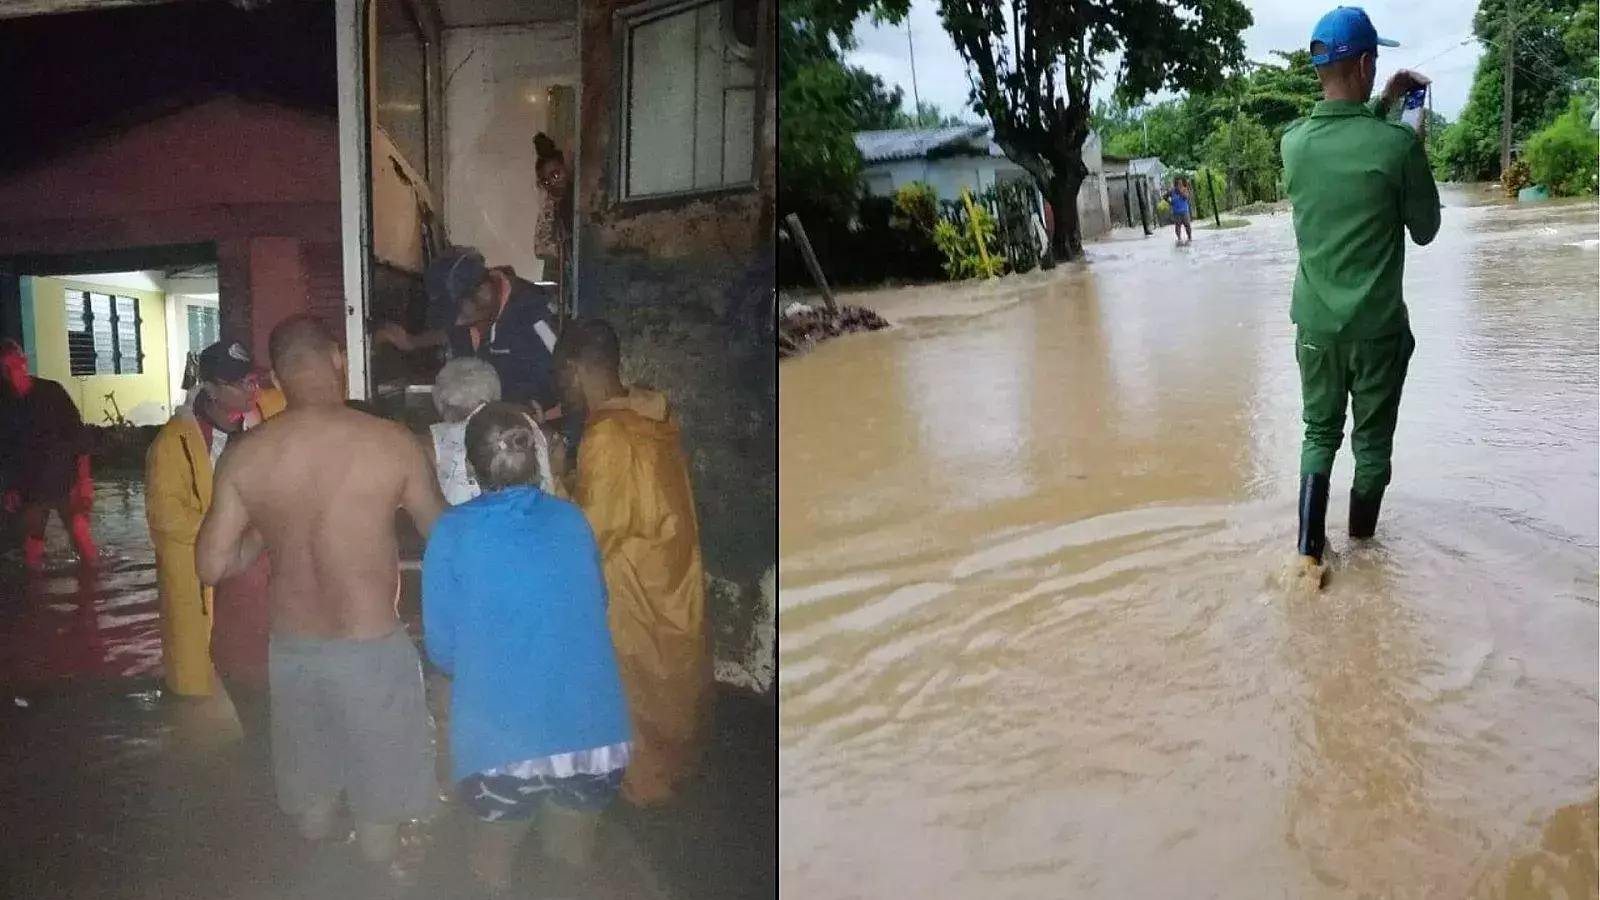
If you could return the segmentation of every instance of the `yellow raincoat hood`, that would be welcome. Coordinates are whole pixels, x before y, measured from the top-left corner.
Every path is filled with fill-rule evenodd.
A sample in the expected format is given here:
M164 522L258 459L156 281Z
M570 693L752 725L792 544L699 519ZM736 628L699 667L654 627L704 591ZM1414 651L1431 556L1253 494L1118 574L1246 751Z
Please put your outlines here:
M579 449L575 498L590 520L600 546L609 596L609 619L634 726L634 752L622 789L631 802L649 804L668 800L696 765L710 703L711 663L705 619L705 587L699 532L687 461L682 451L678 425L664 394L635 387L625 395L591 411Z

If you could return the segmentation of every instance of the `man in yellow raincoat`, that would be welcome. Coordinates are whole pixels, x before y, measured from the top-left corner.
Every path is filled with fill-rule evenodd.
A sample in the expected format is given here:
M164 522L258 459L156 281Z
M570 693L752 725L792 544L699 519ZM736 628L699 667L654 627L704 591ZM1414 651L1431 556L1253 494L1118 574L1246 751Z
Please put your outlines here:
M614 330L604 321L589 319L570 323L557 347L556 363L565 403L587 414L572 481L572 495L587 515L599 544L609 596L608 616L633 726L633 753L622 787L623 798L640 807L670 800L695 769L708 723L713 680L705 613L705 586L698 525L686 459L681 448L679 427L663 394L641 387L625 387L621 381L619 342Z
M207 347L199 356L197 383L191 406L179 408L158 433L147 453L147 520L156 552L164 677L168 689L179 696L200 697L212 694L211 637L214 611L210 589L203 589L196 571L195 543L202 521L211 503L213 467L230 437L284 409L283 395L274 389L259 390L253 359L241 343L224 341ZM245 700L234 697L242 722L251 729Z

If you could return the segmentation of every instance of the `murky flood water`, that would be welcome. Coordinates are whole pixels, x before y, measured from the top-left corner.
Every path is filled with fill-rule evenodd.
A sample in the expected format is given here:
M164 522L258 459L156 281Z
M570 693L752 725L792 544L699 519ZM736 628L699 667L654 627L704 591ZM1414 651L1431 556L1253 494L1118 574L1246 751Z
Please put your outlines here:
M1168 235L1092 246L1092 267L1027 284L1012 305L975 317L938 319L834 342L780 368L780 888L793 898L1410 898L1595 896L1597 761L1597 544L1597 234L1595 205L1489 206L1480 192L1449 190L1438 241L1409 253L1406 288L1418 345L1404 399L1391 486L1376 543L1349 551L1343 525L1352 463L1342 452L1329 516L1332 574L1322 597L1291 604L1272 579L1294 547L1300 409L1287 303L1296 260L1289 216L1264 217L1235 232L1198 231L1192 248L1176 248Z
M0 898L218 898L222 900L366 900L452 900L475 897L465 870L465 815L451 802L436 822L410 830L399 882L356 866L353 846L307 846L276 808L270 775L242 750L232 710L221 696L202 702L174 700L161 692L159 610L142 481L136 474L103 471L97 479L94 530L102 554L98 571L81 576L65 533L52 522L47 573L27 577L17 552L0 552L0 833ZM646 900L675 897L744 899L775 895L772 712L771 702L735 691L719 694L701 779L686 787L676 803L643 815L613 806L603 826L593 873L563 872L529 844L520 855L519 896ZM405 576L400 609L415 633L420 631L416 574Z

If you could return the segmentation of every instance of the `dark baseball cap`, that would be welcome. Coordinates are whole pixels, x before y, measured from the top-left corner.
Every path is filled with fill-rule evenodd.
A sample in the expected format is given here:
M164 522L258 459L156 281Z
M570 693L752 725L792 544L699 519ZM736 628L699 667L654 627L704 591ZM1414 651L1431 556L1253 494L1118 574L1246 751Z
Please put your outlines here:
M245 380L255 373L255 365L249 350L238 341L221 341L206 347L200 354L198 360L198 377L200 381L221 384L236 384Z
M1374 51L1379 47L1399 47L1397 42L1379 37L1374 26L1365 11L1358 7L1345 7L1341 6L1323 16L1316 24L1311 39L1311 46L1322 45L1320 53L1313 52L1311 59L1313 66L1319 67Z
M484 256L475 249L468 247L455 247L443 253L428 266L424 275L425 286L431 302L454 305L477 289L487 276L488 269Z

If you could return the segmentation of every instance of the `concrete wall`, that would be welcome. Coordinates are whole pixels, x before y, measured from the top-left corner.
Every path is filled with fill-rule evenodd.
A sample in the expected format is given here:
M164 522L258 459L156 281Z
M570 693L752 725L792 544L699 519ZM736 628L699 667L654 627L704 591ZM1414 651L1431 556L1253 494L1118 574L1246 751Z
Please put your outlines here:
M535 248L535 233L544 198L536 183L533 135L551 131L549 88L577 84L579 67L576 23L567 22L536 25L446 29L444 40L445 71L452 74L446 87L445 120L446 186L445 223L452 242L479 247L492 263L512 265L523 278L540 279L544 268Z
M888 191L879 195L891 196L895 190L915 182L929 183L941 201L960 201L962 186L976 195L993 186L998 177L1025 175L1025 170L1005 157L969 156L932 159L899 160L868 165L862 171L870 191L877 193L886 183Z
M76 402L87 424L105 424L105 414L112 409L104 396L113 391L122 414L137 424L160 424L171 414L170 369L167 342L166 295L159 289L137 289L113 282L109 285L97 279L65 278L29 278L32 301L32 343L28 348L37 376L61 383ZM69 290L90 291L136 298L140 303L143 374L75 377L71 373L66 320L65 292Z
M631 5L612 0L585 3L580 22L582 76L577 201L579 223L578 312L604 316L615 324L624 341L625 377L666 390L680 418L696 488L707 566L713 587L710 612L720 662L740 668L772 625L763 623L760 576L775 563L776 364L774 339L763 326L773 281L772 241L775 209L775 73L770 50L774 31L771 0L763 4L758 46L760 111L754 187L621 202L618 108L626 100L617 83L615 13Z

